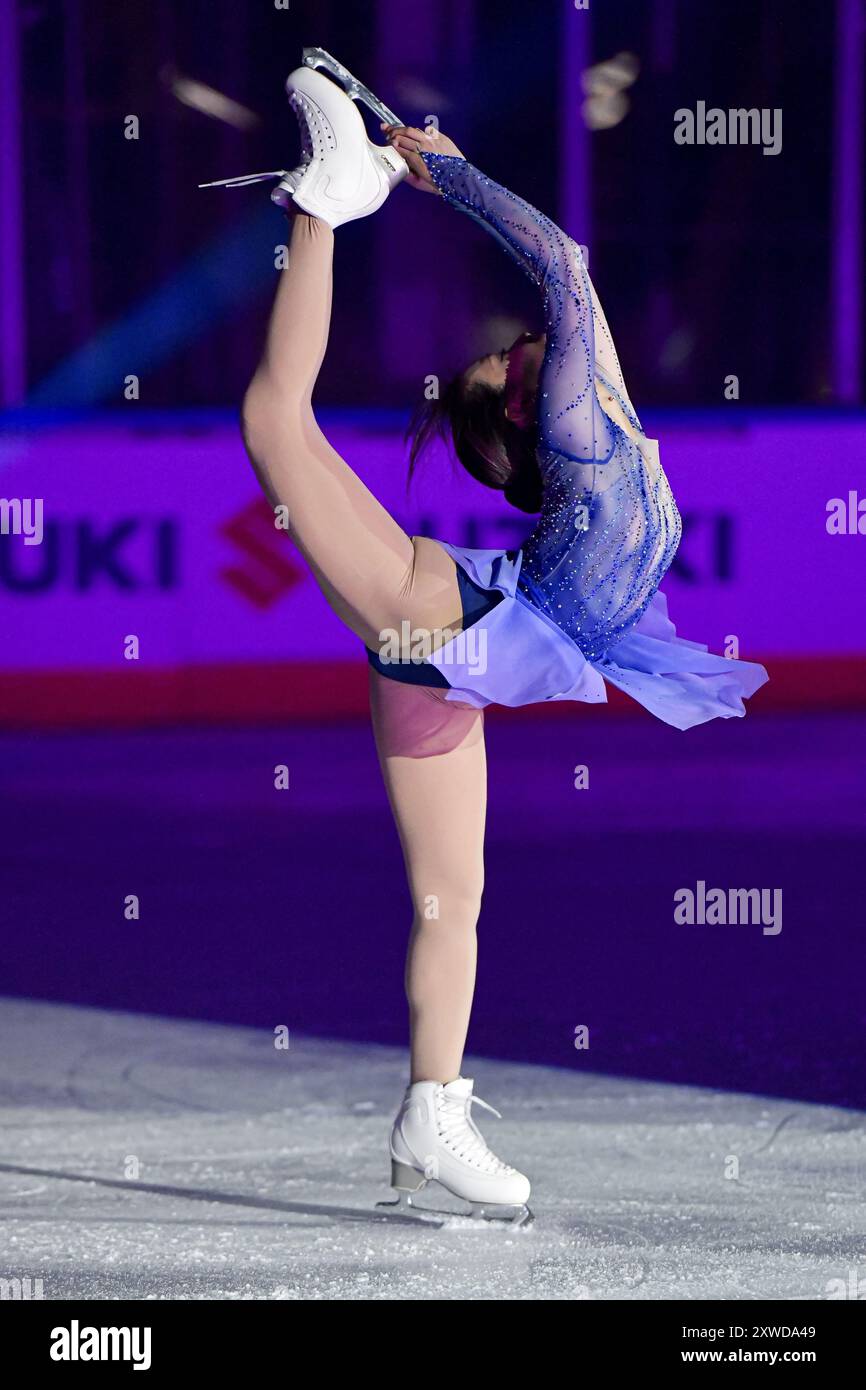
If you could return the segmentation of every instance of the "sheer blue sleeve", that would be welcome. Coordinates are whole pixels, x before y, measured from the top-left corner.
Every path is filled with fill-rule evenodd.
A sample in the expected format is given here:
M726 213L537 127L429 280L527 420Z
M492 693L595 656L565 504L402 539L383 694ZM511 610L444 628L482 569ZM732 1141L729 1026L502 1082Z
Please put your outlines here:
M543 468L546 454L554 454L582 464L603 463L610 457L616 445L616 429L599 404L595 379L600 372L598 331L608 334L606 323L596 315L597 304L580 247L542 213L483 174L463 158L422 152L422 156L435 185L449 203L486 228L504 247L542 291L547 341L538 394L538 444Z
M549 219L458 157L422 154L435 185L450 204L472 217L502 244L542 291L548 337L538 396L538 458L544 481L543 505L537 525L525 543L519 585L532 602L575 641L589 659L601 658L637 621L650 602L676 550L680 534L679 515L659 460L657 444L646 438L628 397L612 338L580 248ZM598 389L617 402L634 429L630 435L602 409Z

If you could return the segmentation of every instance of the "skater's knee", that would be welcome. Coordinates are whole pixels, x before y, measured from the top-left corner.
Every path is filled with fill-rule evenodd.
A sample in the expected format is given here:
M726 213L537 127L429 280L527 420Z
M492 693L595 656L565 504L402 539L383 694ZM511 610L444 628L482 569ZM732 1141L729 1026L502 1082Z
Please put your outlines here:
M416 919L420 927L434 931L443 929L468 934L474 932L480 913L483 889L483 872L461 876L460 882L431 883L424 886L430 891L417 894L415 903Z

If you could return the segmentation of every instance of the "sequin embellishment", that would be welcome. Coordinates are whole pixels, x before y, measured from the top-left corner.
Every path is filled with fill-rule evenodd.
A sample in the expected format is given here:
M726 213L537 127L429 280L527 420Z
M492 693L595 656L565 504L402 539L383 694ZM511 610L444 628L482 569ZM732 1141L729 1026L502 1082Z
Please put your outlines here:
M671 563L681 538L681 520L653 440L647 439L628 397L614 343L579 247L547 217L460 158L424 152L422 156L435 184L447 201L491 232L542 292L547 338L537 397L537 455L544 483L542 512L524 548L518 588L568 634L590 661L599 660L644 614ZM599 398L597 382L615 399L635 437L607 415Z

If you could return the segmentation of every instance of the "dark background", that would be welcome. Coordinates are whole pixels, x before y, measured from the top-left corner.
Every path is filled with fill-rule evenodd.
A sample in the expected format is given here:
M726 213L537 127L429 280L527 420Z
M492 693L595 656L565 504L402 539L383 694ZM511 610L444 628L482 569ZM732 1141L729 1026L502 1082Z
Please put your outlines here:
M29 341L28 378L33 387L94 332L129 313L261 202L260 191L197 191L198 181L293 165L299 146L282 85L305 43L327 48L411 124L433 112L474 164L556 217L560 150L573 136L583 94L562 70L564 9L556 0L445 0L442 4L300 3L278 12L271 2L30 0L23 12ZM593 227L566 228L589 249L634 398L649 404L716 405L725 373L737 369L751 404L821 403L832 397L828 284L831 253L832 103L835 35L833 6L747 0L713 4L692 0L593 0L591 15L568 16L589 28L594 63L628 51L640 61L627 119L592 136ZM336 294L343 308L319 388L325 404L405 406L417 395L416 362L379 341L389 324L374 313L386 278L399 284L406 325L422 315L430 369L462 363L468 342L460 327L482 320L498 304L534 313L533 296L471 230L435 215L442 210L404 196L386 224L356 223L337 262ZM267 286L251 286L230 313L190 332L183 349L148 380L149 401L165 406L236 404L255 358L267 308ZM763 156L752 147L686 148L672 141L672 111L701 99L709 106L783 108L784 157ZM207 83L261 117L256 130L240 132L178 102L167 83L172 72ZM130 112L141 120L139 141L124 140L122 120ZM182 285L174 309L181 319L190 306ZM265 208L264 235L280 227Z

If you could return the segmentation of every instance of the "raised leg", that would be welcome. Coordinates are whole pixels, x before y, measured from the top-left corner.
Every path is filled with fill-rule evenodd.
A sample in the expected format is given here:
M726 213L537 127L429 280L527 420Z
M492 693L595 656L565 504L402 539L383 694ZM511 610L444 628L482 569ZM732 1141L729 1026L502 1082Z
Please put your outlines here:
M322 220L297 213L292 224L288 267L282 271L262 359L244 398L242 424L245 446L270 504L287 508L289 530L332 607L368 647L377 647L382 629L399 627L404 620L432 632L453 626L462 613L454 563L436 542L409 538L327 441L314 418L311 397L327 344L331 313L333 232Z

